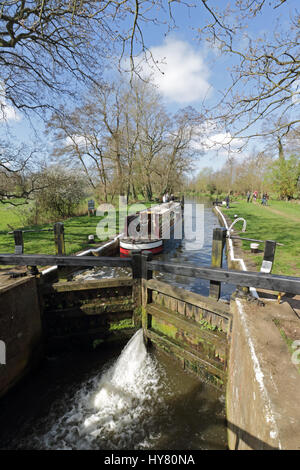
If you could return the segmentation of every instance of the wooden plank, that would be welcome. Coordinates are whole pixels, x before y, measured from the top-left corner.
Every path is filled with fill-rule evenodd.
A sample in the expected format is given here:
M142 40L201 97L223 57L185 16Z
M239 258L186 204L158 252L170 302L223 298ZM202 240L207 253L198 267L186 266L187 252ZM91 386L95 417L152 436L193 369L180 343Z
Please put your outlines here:
M159 346L159 348L164 350L178 357L181 357L193 363L197 363L200 367L205 369L205 371L220 378L225 383L227 375L224 370L218 368L206 360L197 355L193 352L191 352L187 349L183 350L181 346L177 345L174 341L168 338L164 335L156 332L148 328L144 333L149 339Z
M215 345L221 345L222 347L226 347L227 343L225 334L217 331L210 331L201 329L201 325L195 321L187 318L175 313L164 307L159 306L154 304L148 304L147 309L147 313L163 320L173 325L177 328L188 333L193 335L198 336Z
M232 318L230 311L229 305L223 302L219 302L215 300L186 290L182 288L176 287L158 280L156 279L152 279L147 282L148 288L182 301L201 308L203 309L210 310L215 313L230 319Z
M59 266L81 266L88 267L101 266L124 267L131 267L131 258L108 257L78 256L37 255L26 255L4 254L0 254L0 264L3 265L48 266L58 265Z
M141 272L142 280L142 327L145 332L151 325L151 316L147 314L146 308L149 301L151 302L152 298L152 293L148 291L147 283L152 277L152 272L148 268L148 263L152 258L152 252L146 251L141 255L142 261L142 268ZM147 344L147 339L146 342Z
M140 250L131 250L132 266L132 279L133 283L132 288L132 298L135 305L135 311L134 309L133 319L135 327L138 328L141 326L142 320L141 316L142 296L142 259Z
M188 264L181 264L172 262L152 261L148 263L148 268L154 271L165 272L182 276L186 276L210 280L214 280L232 284L266 289L276 291L300 294L300 277L295 277L285 276L266 274L258 272L244 271L231 270L219 268L206 267L206 266L199 267Z
M96 315L103 315L112 313L116 312L117 313L123 311L132 311L134 305L131 299L127 299L126 301L122 300L122 301L95 303L83 304L79 306L62 309L53 309L45 312L48 317L52 315L68 316L69 317L77 316Z
M59 282L52 284L47 284L42 287L43 294L51 293L56 292L58 293L76 291L82 291L96 289L100 289L115 288L127 286L132 286L133 282L132 278L123 277L112 279L89 280L81 281Z

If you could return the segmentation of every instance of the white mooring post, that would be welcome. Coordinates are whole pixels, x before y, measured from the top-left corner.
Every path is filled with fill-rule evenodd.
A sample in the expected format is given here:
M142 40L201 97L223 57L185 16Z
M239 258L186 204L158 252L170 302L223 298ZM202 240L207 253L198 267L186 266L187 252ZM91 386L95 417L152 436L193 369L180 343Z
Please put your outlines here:
M267 273L271 273L275 256L276 246L276 241L270 240L266 240L265 242L264 255L262 265L260 271L260 272Z

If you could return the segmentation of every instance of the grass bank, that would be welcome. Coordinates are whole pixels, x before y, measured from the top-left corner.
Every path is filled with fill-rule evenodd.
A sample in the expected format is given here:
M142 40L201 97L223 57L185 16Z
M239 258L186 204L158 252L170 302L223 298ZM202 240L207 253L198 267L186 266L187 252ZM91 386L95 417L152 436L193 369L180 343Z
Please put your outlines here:
M21 211L16 207L9 204L0 205L0 253L14 253L14 235L7 233L13 229L34 230L37 232L23 233L24 245L24 251L27 255L36 253L43 254L55 254L54 236L52 232L38 232L38 230L45 229L53 229L53 223L37 225L25 225L23 224ZM96 244L105 240L113 234L113 229L110 230L107 237L97 237L97 226L102 219L102 217L83 215L70 218L63 221L64 225L66 254L72 254L92 246L88 244L88 235L94 235ZM116 234L120 233L119 220L119 213L117 209L116 214ZM143 205L149 207L152 203L143 201ZM134 212L138 209L134 206L133 210ZM109 225L113 228L113 223Z
M245 237L263 240L274 240L284 244L284 246L277 246L272 273L276 274L300 276L300 205L291 202L275 201L269 201L268 206L264 207L259 203L249 203L240 200L232 202L229 209L221 208L233 221L235 215L245 218L247 222L247 227ZM250 242L243 241L242 246L248 256L255 262L259 271L263 257L263 253L255 254L251 254L250 246ZM262 243L259 248L263 251L264 247Z

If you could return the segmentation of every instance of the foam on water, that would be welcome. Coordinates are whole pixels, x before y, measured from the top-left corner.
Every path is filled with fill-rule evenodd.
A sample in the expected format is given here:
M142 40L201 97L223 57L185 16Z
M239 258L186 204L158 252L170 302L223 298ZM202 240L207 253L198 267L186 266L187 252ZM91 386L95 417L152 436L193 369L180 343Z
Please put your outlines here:
M76 274L74 274L73 279L76 280L91 280L109 278L130 277L132 271L128 268L116 267L99 267L80 271Z
M155 409L163 413L167 412L163 401L158 398L161 387L166 387L162 370L157 361L147 353L143 339L143 332L139 329L127 344L119 357L113 365L99 377L97 376L85 383L72 399L67 411L52 425L50 430L40 437L29 438L31 448L33 438L35 442L34 447L48 449L146 449L159 437L159 431L152 432L154 428L151 423L153 419L153 404L155 400ZM57 410L53 409L52 415L57 417ZM22 447L27 444L23 442Z

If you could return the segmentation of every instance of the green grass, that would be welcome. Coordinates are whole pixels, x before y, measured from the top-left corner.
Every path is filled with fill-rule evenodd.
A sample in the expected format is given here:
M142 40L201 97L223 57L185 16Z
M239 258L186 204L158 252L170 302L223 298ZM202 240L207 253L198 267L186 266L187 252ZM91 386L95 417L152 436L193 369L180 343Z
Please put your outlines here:
M288 215L292 217L298 217L300 220L300 202L299 204L295 202L287 202L283 201L269 200L268 205L272 208L282 212L287 215Z
M248 238L264 240L274 240L284 244L284 246L277 246L272 273L287 275L300 275L300 206L293 203L280 201L269 201L270 208L282 212L285 216L273 213L263 206L242 201L237 202L232 202L230 209L223 208L222 210L233 220L235 214L246 219L247 224L246 234L239 234ZM256 255L250 255L259 269L263 258L261 253ZM243 249L250 253L250 242L243 241ZM243 225L241 223L234 226L239 228ZM259 248L264 249L263 243Z
M10 231L10 226L14 227L19 225L22 224L22 219L20 209L10 204L1 204L0 202L0 233L6 231Z
M96 235L96 228L102 217L95 217L81 216L79 217L74 217L64 221L65 240L66 254L70 254L91 246L88 243L88 235L92 234L95 235L95 241L100 242ZM38 232L34 233L23 233L24 245L24 252L28 254L38 253L41 254L55 254L54 236L52 232ZM14 252L14 240L13 235L4 234L0 234L0 253L7 253ZM54 224L44 224L35 226L17 227L27 230L52 229Z
M64 225L66 254L72 254L84 249L92 247L88 242L88 235L94 235L96 243L107 239L113 235L112 231L105 237L98 238L96 232L97 225L102 219L102 217L84 215L84 216L73 217L63 221ZM53 229L53 223L38 225L24 226L22 220L20 209L8 204L0 205L0 253L14 253L14 238L12 234L8 234L11 228L16 229L32 230L49 229ZM55 254L55 248L53 232L40 232L32 233L23 233L24 243L24 253L29 254ZM116 234L120 233L119 224L118 210L116 213ZM142 203L148 207L152 204L149 202ZM136 212L137 207L134 208Z

